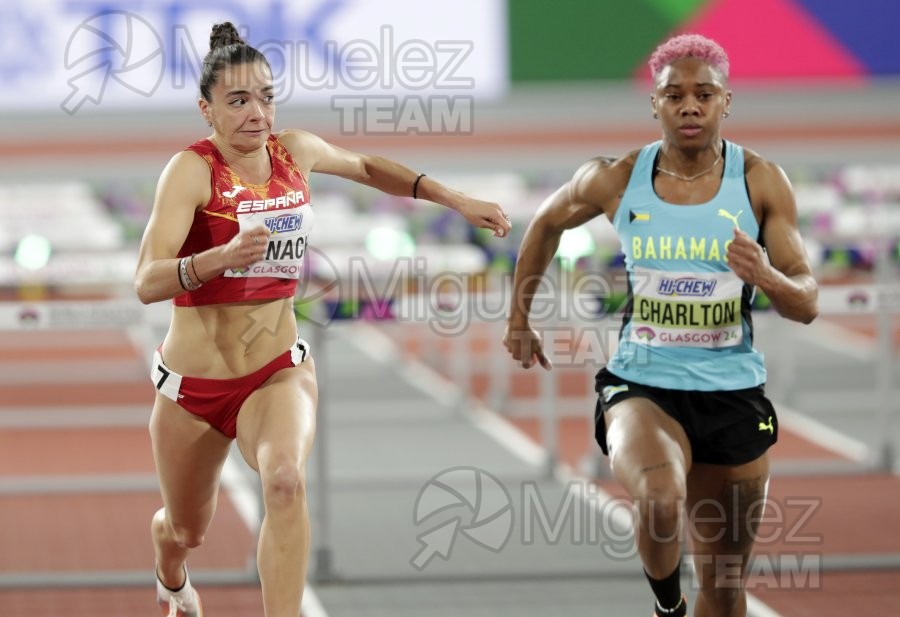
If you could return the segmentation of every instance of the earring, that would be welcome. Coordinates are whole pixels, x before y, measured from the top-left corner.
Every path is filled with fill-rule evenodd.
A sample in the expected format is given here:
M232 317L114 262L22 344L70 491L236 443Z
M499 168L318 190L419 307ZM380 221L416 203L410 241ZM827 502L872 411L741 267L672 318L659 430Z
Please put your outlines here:
M658 113L654 112L653 114L653 118L655 119L659 119L659 117Z
M210 127L214 126L213 125L211 121L207 121L208 126Z
M730 113L731 112L725 111L723 114L723 118L725 118L729 117Z

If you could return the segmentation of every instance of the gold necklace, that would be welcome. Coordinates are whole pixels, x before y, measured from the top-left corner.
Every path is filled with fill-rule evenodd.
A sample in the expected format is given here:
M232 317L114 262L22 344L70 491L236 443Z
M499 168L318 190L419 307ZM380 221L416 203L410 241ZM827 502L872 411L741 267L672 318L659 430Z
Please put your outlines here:
M715 168L722 157L721 152L712 165L705 170L692 176L684 176L672 171L663 168L657 165L656 169L658 171L683 181L687 182L691 182L709 173Z

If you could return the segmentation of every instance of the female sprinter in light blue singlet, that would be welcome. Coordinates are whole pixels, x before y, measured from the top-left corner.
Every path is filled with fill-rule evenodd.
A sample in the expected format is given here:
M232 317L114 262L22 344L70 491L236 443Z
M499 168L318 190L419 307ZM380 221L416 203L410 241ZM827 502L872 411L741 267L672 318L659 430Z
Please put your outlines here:
M662 44L651 57L653 116L660 120L663 139L618 159L597 158L583 165L569 182L545 200L525 234L517 261L509 321L504 341L512 356L526 368L538 363L551 368L527 311L542 274L556 252L562 232L603 214L612 222L623 243L630 293L617 351L597 377L596 437L616 477L635 501L637 546L656 602L657 617L684 617L688 604L679 584L683 510L689 512L694 566L700 585L695 615L746 616L744 577L755 537L754 515L765 503L769 469L767 451L777 438L777 417L763 390L766 375L761 354L753 349L749 306L754 287L764 291L782 317L808 324L817 314L817 287L797 229L796 205L790 184L781 168L722 138L719 128L729 112L728 59L720 45L700 35L681 35Z

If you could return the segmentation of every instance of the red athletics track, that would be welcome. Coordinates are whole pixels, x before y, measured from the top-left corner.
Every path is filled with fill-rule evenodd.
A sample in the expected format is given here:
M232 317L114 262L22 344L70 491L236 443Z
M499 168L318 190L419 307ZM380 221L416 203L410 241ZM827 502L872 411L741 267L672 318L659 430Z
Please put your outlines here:
M64 486L81 478L113 479L117 475L137 475L128 491L12 494L0 491L0 575L15 572L146 571L147 585L133 588L0 589L0 614L4 617L133 617L157 615L153 570L154 559L149 536L149 518L162 503L153 482L153 462L146 425L153 397L145 362L122 332L12 332L0 336L0 481L6 489L11 479L47 480L54 477ZM193 554L190 564L194 569L240 569L245 567L256 543L226 493L222 492L215 520L204 545ZM200 587L207 614L228 617L262 614L261 595L256 587Z

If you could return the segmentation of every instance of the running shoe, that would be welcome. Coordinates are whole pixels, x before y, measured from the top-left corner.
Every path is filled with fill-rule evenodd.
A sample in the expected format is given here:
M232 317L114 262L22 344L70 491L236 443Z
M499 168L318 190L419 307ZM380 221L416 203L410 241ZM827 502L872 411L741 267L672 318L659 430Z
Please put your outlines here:
M176 592L172 591L165 587L157 576L157 601L165 617L203 617L203 613L202 606L199 595L191 585L186 573L185 584Z

